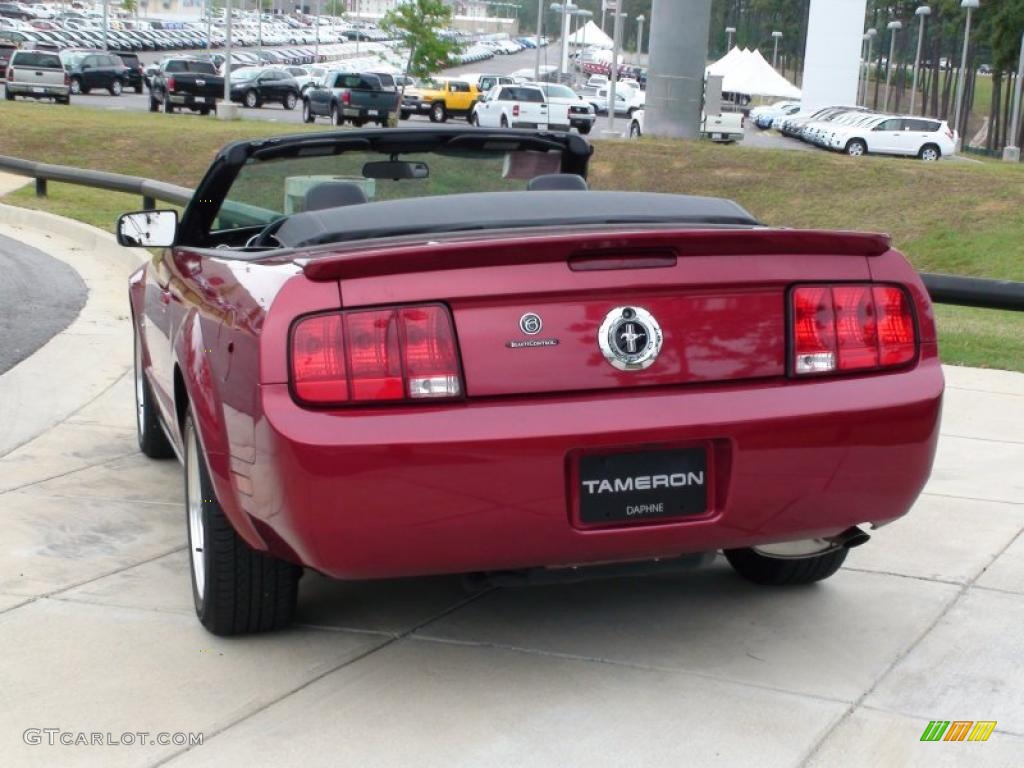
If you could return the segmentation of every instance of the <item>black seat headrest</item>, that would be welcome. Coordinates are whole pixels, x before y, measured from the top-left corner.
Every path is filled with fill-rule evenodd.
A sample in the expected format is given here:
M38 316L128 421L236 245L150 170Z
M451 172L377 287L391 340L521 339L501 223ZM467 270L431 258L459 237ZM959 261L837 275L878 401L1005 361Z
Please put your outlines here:
M306 192L304 200L304 211L322 210L337 207L365 203L369 201L360 185L348 182L324 182L311 188Z
M534 191L586 191L590 188L584 178L575 174L546 174L535 177L528 182L527 190Z

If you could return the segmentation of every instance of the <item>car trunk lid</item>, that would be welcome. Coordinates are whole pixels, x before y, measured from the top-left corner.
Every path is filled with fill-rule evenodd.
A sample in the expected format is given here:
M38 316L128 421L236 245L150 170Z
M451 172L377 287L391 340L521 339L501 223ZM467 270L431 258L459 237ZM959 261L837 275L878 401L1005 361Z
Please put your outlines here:
M468 397L483 397L733 381L783 376L786 371L786 295L790 284L806 281L871 280L868 259L889 249L885 236L758 229L596 233L529 237L495 241L473 240L347 252L305 262L304 273L314 280L338 279L343 308L442 301L452 309ZM661 342L657 355L631 366L633 355L659 335ZM626 334L618 343L607 343L612 329Z

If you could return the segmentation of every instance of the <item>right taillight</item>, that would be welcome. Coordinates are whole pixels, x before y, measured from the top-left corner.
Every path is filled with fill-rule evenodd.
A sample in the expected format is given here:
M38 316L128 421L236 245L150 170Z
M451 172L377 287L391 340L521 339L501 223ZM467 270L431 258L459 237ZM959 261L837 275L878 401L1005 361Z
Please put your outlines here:
M853 372L898 367L914 360L917 353L917 335L910 298L906 291L898 285L861 284L801 285L791 290L791 372L798 376Z
M167 92L172 92L176 90L176 83L175 78L169 76L166 80L166 88Z
M450 313L444 305L424 305L407 307L340 312L303 318L293 326L290 351L292 388L297 399L311 405L363 404L461 397L462 387L456 341Z

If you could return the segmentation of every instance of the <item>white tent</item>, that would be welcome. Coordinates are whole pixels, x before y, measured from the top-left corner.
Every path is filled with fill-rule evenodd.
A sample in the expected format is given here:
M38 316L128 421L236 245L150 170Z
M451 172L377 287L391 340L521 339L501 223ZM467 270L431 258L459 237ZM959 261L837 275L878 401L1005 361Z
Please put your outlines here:
M801 91L778 73L764 58L759 51L751 51L735 47L721 59L707 67L707 74L723 76L722 88L723 92L797 99L801 98Z
M570 45L577 46L596 47L605 49L609 49L613 48L613 40L597 25L590 19L586 24L575 32L569 39Z

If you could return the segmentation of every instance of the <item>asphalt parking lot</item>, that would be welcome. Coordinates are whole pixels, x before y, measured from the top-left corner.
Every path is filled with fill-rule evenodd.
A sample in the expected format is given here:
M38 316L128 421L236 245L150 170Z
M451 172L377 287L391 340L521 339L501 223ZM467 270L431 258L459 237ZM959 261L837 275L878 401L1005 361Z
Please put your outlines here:
M137 256L113 246L111 238L37 214L0 206L0 235L69 263L89 288L88 302L74 322L0 381L0 511L6 526L0 545L0 671L0 747L3 766L305 765L310 766L608 766L751 765L773 766L950 765L1019 766L1024 749L1024 669L1019 660L1024 617L1024 441L1015 427L1024 421L1024 374L949 368L942 433L933 477L913 511L853 553L837 576L815 587L761 589L740 580L720 561L705 570L679 576L465 593L458 577L338 584L309 573L302 581L298 626L279 634L223 640L207 634L192 616L180 468L174 461L154 462L138 454L133 423L130 331L123 283ZM935 720L997 720L994 735L985 743L921 743L923 728ZM121 744L49 745L40 730L107 735ZM202 746L151 743L159 733L202 733Z

